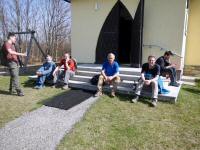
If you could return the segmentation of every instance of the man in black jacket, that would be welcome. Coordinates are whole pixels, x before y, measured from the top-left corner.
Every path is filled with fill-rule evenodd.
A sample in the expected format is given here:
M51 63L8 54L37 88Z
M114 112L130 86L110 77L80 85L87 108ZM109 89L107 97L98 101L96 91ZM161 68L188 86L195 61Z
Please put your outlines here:
M175 66L176 66L175 64L171 64L170 61L170 57L174 55L173 54L171 51L167 51L163 54L165 55L160 57L156 60L156 62L160 67L160 71L161 75L164 73L170 74L169 75L171 81L169 85L172 86L178 87L179 85L176 81L176 71Z
M135 96L132 100L133 103L136 103L139 99L140 94L142 90L143 86L150 86L152 89L152 106L156 107L157 103L158 93L158 80L160 73L160 66L155 63L156 59L155 56L150 55L148 58L148 62L143 64L142 67L141 73L141 77L138 82L135 92Z

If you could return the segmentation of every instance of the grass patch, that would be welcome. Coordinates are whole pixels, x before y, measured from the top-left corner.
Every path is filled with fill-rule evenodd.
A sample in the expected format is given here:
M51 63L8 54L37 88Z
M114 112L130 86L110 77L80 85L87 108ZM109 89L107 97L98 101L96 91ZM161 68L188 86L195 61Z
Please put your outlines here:
M111 98L105 95L100 98L87 113L81 122L75 125L74 129L63 139L57 149L62 150L68 149L73 150L111 150L154 149L158 150L175 149L185 150L192 149L200 149L200 88L188 86L184 86L181 90L176 104L171 104L159 102L157 108L148 107L148 100L144 99L144 101L133 104L128 101L132 97L123 96L119 96L115 98Z
M200 79L195 79L195 84L196 82L197 87L200 87Z
M9 83L9 77L1 76L0 79L0 105L0 127L2 127L8 122L15 119L22 115L22 114L35 109L41 107L43 103L42 102L47 100L63 92L63 90L59 89L55 89L50 87L46 87L43 89L39 90L33 89L34 85L35 85L34 82L29 82L27 76L21 76L20 79L23 90L25 94L25 96L24 97L20 97L15 95L11 95L8 93Z

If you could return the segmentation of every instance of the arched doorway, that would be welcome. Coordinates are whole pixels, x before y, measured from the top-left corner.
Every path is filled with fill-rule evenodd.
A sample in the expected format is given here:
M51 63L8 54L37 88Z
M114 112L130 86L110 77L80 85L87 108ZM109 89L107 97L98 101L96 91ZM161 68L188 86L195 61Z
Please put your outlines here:
M134 20L127 9L120 0L119 0L112 9L105 21L100 33L96 49L96 59L95 63L102 63L105 61L106 57L109 52L113 52L116 56L117 61L121 64L127 64L136 67L140 67L141 63L142 51L142 40L143 18L143 4L144 0L141 0L136 11Z

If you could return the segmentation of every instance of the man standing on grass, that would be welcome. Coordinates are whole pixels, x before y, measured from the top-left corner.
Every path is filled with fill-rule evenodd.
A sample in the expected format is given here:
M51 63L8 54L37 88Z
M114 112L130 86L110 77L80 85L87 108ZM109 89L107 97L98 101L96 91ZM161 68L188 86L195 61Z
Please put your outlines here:
M150 86L152 89L152 104L154 107L157 105L158 91L158 80L160 73L160 67L156 64L155 63L155 56L149 56L148 59L148 63L146 63L142 65L141 78L140 77L139 82L136 87L135 96L132 100L133 103L136 103L138 101L141 91L144 85L145 86Z
M20 53L16 52L15 46L16 40L16 35L12 33L9 33L8 38L8 39L3 45L2 50L5 52L7 61L7 65L10 73L10 84L9 91L12 95L12 91L13 93L15 89L16 91L18 96L24 96L24 94L20 86L19 79L19 62L17 56L27 56L27 54L25 53Z
M99 77L98 84L97 86L98 90L96 94L95 93L96 98L97 96L101 96L102 94L102 87L104 82L108 84L111 84L113 86L111 92L111 96L114 97L115 97L115 93L117 88L118 83L120 82L119 71L119 66L117 62L113 60L115 60L115 55L113 53L109 53L107 57L108 60L104 63L102 68L101 75Z

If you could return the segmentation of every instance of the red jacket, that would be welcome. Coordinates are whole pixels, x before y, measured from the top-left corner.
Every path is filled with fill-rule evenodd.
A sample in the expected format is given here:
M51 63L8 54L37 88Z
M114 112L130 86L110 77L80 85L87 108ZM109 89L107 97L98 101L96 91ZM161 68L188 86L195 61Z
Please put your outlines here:
M70 59L67 63L68 63L68 65L70 68L70 70L75 72L76 68L75 67L74 61ZM58 66L60 66L64 65L64 70L66 71L67 70L66 65L66 59L61 59L61 60Z

